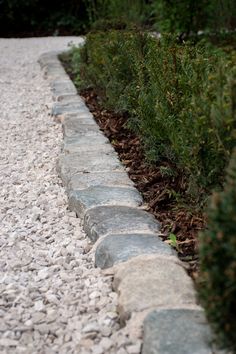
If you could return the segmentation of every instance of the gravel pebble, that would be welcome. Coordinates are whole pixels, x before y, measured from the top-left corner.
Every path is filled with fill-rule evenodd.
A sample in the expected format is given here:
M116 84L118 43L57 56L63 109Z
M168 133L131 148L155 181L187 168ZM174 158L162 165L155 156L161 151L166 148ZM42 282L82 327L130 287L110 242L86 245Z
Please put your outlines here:
M126 327L121 329L116 311L117 297L111 289L111 276L102 274L99 269L94 268L94 255L80 225L80 220L67 210L67 198L61 182L56 173L56 163L59 156L62 140L62 128L50 116L52 101L48 82L44 79L37 60L41 54L48 51L65 49L69 42L79 43L82 39L69 37L14 39L0 39L0 93L0 185L0 215L1 227L0 250L0 353L71 353L92 354L127 353L125 346L136 344L129 339ZM131 354L135 352L134 347L129 347Z

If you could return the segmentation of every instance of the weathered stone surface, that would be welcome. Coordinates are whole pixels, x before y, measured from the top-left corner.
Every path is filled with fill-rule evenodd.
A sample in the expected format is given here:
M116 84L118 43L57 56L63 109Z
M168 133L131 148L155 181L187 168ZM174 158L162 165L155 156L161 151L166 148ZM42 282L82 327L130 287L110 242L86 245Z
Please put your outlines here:
M62 79L53 80L53 82L51 84L51 90L56 101L57 97L58 96L59 96L67 94L73 95L77 93L77 91L75 87L72 82L68 79L60 80Z
M86 153L89 151L102 152L111 153L115 151L111 144L110 144L108 139L100 132L97 135L95 131L93 136L87 134L87 133L83 135L77 135L65 138L64 141L63 146L62 148L65 154Z
M114 171L110 172L99 172L97 173L95 172L83 174L77 174L73 176L72 177L67 186L69 190L79 190L88 188L92 186L96 186L100 185L111 186L124 187L133 186L133 183L129 178L126 172L119 172ZM90 148L93 148L97 150L97 149L96 145L91 145ZM107 144L103 146L107 145L111 147L112 146Z
M64 104L56 103L54 104L52 110L52 115L55 116L63 115L67 113L73 113L80 114L89 113L89 111L85 106L84 108L84 103L80 102L73 102L75 103L68 104L62 105Z
M65 112L67 113L63 114L62 121L68 118L71 119L75 118L78 119L78 118L81 119L83 118L85 120L93 120L94 122L94 118L92 114L89 110L81 108L81 109L75 112Z
M76 114L65 114L61 121L62 121L63 127L63 129L67 129L71 130L75 128L76 130L77 126L80 126L84 124L91 125L96 125L97 127L97 124L94 119L92 114L88 111L87 113L80 113L80 112Z
M59 87L62 88L67 87L71 88L75 88L74 84L72 82L67 75L62 79L57 79L53 81L50 85L52 89L55 88Z
M64 150L66 150L70 147L74 145L78 146L82 146L89 145L89 146L94 145L95 147L106 144L109 144L109 140L101 133L103 132L99 132L99 134L95 134L91 137L89 134L77 135L79 136L65 137L64 140Z
M59 63L55 63L53 62L46 66L44 70L44 74L45 78L49 79L53 79L60 78L64 77L65 73L65 71L61 64Z
M95 152L87 152L86 155L78 154L70 154L60 157L57 166L58 172L66 186L69 181L70 181L72 176L79 173L99 172L114 171L123 171L123 167L117 158L115 153L105 153L97 151Z
M141 205L143 201L141 196L138 191L134 188L109 187L105 186L94 186L84 190L72 191L69 195L69 205L70 209L76 212L76 214L81 216L90 209L98 206L115 205L124 206L137 207Z
M84 220L84 228L89 238L94 242L100 237L108 234L143 233L152 233L159 232L160 226L154 217L150 214L144 211L139 209L122 206L105 206L103 207L99 207L89 210L86 214Z
M74 102L78 102L80 103L81 101L84 102L83 98L77 94L70 94L72 95L67 94L65 95L58 96L57 101L58 102L62 103L63 104L67 104L71 102L73 103Z
M114 151L113 147L109 144L100 145L96 147L94 144L90 145L86 144L73 144L75 145L70 145L65 148L64 149L64 153L67 154L76 154L81 153L79 154L84 154L88 152L98 152L98 151L102 153L114 153ZM85 189L83 188L78 188L81 189Z
M191 279L181 265L176 257L162 257L158 255L137 256L124 263L120 263L117 267L114 276L114 280L113 284L115 289L119 295L118 304L118 308L122 322L126 320L130 317L132 312L142 311L146 309L165 307L166 308L181 307L195 304L195 293Z
M173 255L175 254L174 250L162 241L157 235L145 234L122 234L118 235L110 235L105 237L98 245L96 249L95 258L95 265L103 269L111 267L115 264L126 261L134 257L141 255L150 254Z
M39 57L38 62L42 68L51 64L58 64L58 55L62 53L62 51L51 51L53 52L45 53L43 54Z
M63 69L61 70L63 70L63 74L65 75L65 71L63 67L60 62L52 61L54 62L50 62L44 69L44 72L47 72L52 70L52 71L56 70L55 71Z
M142 354L213 354L210 345L211 332L207 324L203 311L199 310L181 309L170 309L168 310L156 310L148 315L144 322L144 342L142 352Z
M82 135L86 135L89 136L94 135L98 135L102 134L100 129L99 128L96 124L81 124L76 120L70 120L66 122L68 123L63 124L63 133L65 137L72 137L76 136L78 137Z
M79 105L84 108L85 106L87 110L89 113L89 109L86 106L83 99L79 95L75 94L73 95L58 96L59 100L54 103L54 106L57 107L69 107L70 105L74 106L75 105Z

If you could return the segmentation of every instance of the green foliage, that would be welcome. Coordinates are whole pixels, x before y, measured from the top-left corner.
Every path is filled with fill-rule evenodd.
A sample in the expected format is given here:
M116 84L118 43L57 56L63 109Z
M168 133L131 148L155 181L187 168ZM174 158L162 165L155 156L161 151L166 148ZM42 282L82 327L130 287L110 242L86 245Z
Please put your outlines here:
M189 182L189 192L197 198L201 196L200 192L221 184L223 179L223 171L232 150L236 143L236 78L235 53L227 54L223 51L205 43L199 42L196 47L189 44L180 44L170 36L165 36L160 41L142 32L135 31L109 31L89 34L85 45L80 52L80 63L77 67L77 73L80 78L82 86L92 86L96 88L106 105L118 111L128 112L130 117L128 124L130 128L140 135L145 146L147 156L150 161L169 160L185 173ZM78 52L76 48L74 55Z
M52 0L49 2L45 0L0 0L0 21L1 25L0 34L19 32L36 31L56 33L82 33L87 31L92 28L106 29L119 28L128 28L133 24L143 27L150 26L162 32L183 32L187 34L201 30L217 30L226 29L231 30L235 29L236 23L236 9L234 0L166 0L70 0L66 1L58 0Z
M104 23L104 20L106 20L110 23L121 23L130 24L130 23L142 25L148 18L150 5L147 4L145 0L87 0L87 6L89 14L90 21L93 27L100 27L100 22ZM112 26L110 29L114 27Z
M236 328L236 149L235 149L229 164L225 186L223 192L214 194L211 200L211 204L208 211L208 229L200 235L200 266L201 264L199 287L200 297L205 308L209 319L213 324L214 329L216 330L221 343L225 345L230 346L236 351L236 342L235 338Z
M235 29L236 21L236 9L234 0L180 0L153 0L150 6L151 6L154 18L154 25L159 31L170 32L175 32L188 34L191 32L197 32L200 30L219 30L226 29L231 30Z
M155 16L155 21L157 29L161 31L170 32L181 32L190 33L190 31L197 31L198 29L202 29L201 25L204 17L204 11L206 7L207 1L205 0L197 0L199 1L191 0L155 0L152 5Z
M230 30L234 31L236 26L236 5L234 0L211 0L207 2L206 21L206 27L211 30L214 31L226 30Z
M177 240L176 235L172 233L171 232L168 236L168 238L167 243L168 243L174 248L178 251L179 250L179 246Z
M146 19L148 15L148 6L144 0L70 0L66 1L58 0L52 0L49 2L46 0L0 0L0 21L1 25L0 32L1 35L10 34L18 31L19 33L36 32L48 32L60 34L68 32L78 34L86 32L89 28L103 26L114 28L116 23L122 23L126 26L130 23L135 23L141 25Z

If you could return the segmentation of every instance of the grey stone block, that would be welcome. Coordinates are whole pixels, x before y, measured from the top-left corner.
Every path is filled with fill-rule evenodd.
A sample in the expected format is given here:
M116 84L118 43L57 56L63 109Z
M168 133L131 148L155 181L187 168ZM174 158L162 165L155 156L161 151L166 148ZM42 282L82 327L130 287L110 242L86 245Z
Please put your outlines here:
M71 121L67 121L67 123L63 124L63 133L65 137L72 137L77 136L77 137L86 135L87 136L91 136L103 134L99 128L96 124L81 124L76 120L69 120Z
M111 172L95 172L83 174L77 174L73 176L72 177L68 184L68 189L71 190L79 190L88 188L92 186L96 186L100 185L111 186L124 187L133 186L133 183L129 178L126 172L121 172L123 171L117 172L113 171ZM111 147L111 146L107 144L105 145L100 145L102 146L106 146ZM92 146L96 149L97 149L96 145L90 145Z
M83 98L77 94L68 94L59 96L58 95L57 102L60 102L62 104L68 104L72 102L72 103L77 102L82 102L80 101L84 102Z
M85 106L85 110L86 108L88 112L89 110L86 106L83 100L80 96L76 95L64 95L66 96L61 96L59 97L59 101L55 102L54 105L56 107L70 107L70 105L74 106L75 105L79 105L84 108Z
M65 154L80 153L82 154L88 152L97 152L114 153L114 149L109 142L107 138L103 136L104 135L100 132L99 134L94 133L94 134L90 132L83 135L67 137L65 137L63 147L62 147Z
M77 91L75 87L69 78L63 80L59 79L53 80L53 82L51 84L51 89L54 97L56 101L57 99L57 97L63 95L68 94L73 95L77 93Z
M75 118L75 116L71 116L65 115L65 117L62 121L62 123L64 131L68 130L74 132L72 131L76 131L77 128L83 125L96 126L98 129L100 131L95 120L94 119L92 115L88 114L81 114L83 115L78 114ZM70 133L73 135L77 135Z
M122 206L105 206L99 207L89 210L85 215L84 222L84 227L85 231L90 239L94 242L100 237L110 234L117 234L140 233L154 233L160 231L160 225L156 220L153 215L149 214L149 213L139 209Z
M147 234L121 234L119 235L110 235L105 237L98 245L96 249L95 258L95 265L103 269L111 267L115 264L126 261L132 258L140 255L149 254L174 255L175 255L175 251L169 246L162 241L157 235Z
M88 152L82 155L81 153L77 154L71 154L65 155L60 157L58 162L57 167L58 172L66 186L73 175L80 173L101 172L122 171L123 167L117 158L116 153L106 153L97 151L95 152Z
M148 315L144 322L144 340L142 354L212 354L211 343L210 345L211 332L205 318L204 312L200 310L180 309L171 309L169 310L158 310L153 312Z
M63 67L59 61L52 61L54 62L49 62L45 68L45 72L52 71L54 71L55 69L55 71L63 69L64 76L65 75L66 75L65 71Z
M138 191L134 188L109 187L105 186L96 186L83 190L71 191L69 195L69 206L71 210L75 211L77 215L82 216L89 210L98 206L114 205L123 206L137 207L141 205L143 201L141 196Z
M72 118L78 119L82 119L89 121L95 121L93 116L87 108L83 109L81 106L81 109L75 112L67 112L64 114L63 115L63 119L74 119Z
M54 64L59 64L58 55L62 53L62 51L50 51L52 52L42 54L39 58L38 61L41 67L44 68L44 67L49 65L53 63Z
M65 149L69 147L71 145L93 145L98 146L106 144L109 144L109 140L105 137L101 131L99 131L99 134L95 134L92 138L87 134L69 137L65 137L64 140L64 147Z
M191 278L187 274L177 257L171 256L162 256L159 254L153 254L151 255L141 255L133 258L123 263L119 263L115 267L113 286L119 295L118 300L118 309L121 321L124 322L129 318L133 312L139 312L150 309L161 308L180 308L192 306L196 306L195 292Z
M52 115L56 117L56 116L63 115L70 113L74 113L79 114L89 113L89 110L85 107L83 102L73 102L75 103L68 104L62 105L64 104L56 103L54 104L52 110Z
M102 144L97 146L94 144L81 144L77 143L79 144L68 145L64 145L63 150L65 154L76 154L81 153L79 154L84 154L88 152L95 152L110 153L114 152L114 151L113 147L109 144Z
M53 79L64 78L66 74L64 69L60 63L52 62L53 63L49 63L46 67L45 65L44 72L44 76L48 79Z
M65 122L66 120L71 121L78 121L82 120L89 123L86 124L90 124L91 121L92 123L97 125L97 124L92 114L89 110L83 107L83 102L81 105L81 109L78 110L78 112L70 112L63 114L63 118L62 121Z

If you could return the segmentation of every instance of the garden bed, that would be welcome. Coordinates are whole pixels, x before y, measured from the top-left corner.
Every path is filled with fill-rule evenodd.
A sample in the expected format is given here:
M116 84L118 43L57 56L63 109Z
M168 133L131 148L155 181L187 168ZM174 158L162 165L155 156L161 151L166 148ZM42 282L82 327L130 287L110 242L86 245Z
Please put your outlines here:
M74 48L71 53L61 56L66 69L99 125L118 153L129 175L142 195L147 208L162 224L163 241L170 243L178 252L180 259L188 263L190 275L196 280L198 273L198 234L206 225L206 218L203 211L212 189L221 189L224 181L224 168L228 161L231 150L235 143L234 124L234 81L233 54L232 37L229 45L227 36L220 37L219 49L209 42L205 44L180 43L173 37L168 36L159 41L142 32L116 31L90 33L82 50Z
M170 243L178 252L179 258L187 263L188 271L194 280L198 277L198 233L205 227L205 221L203 213L192 206L184 205L183 196L186 188L184 175L180 178L177 173L177 177L168 175L169 167L169 161L165 161L166 169L162 166L152 165L147 162L143 148L139 137L127 127L127 122L128 118L126 114L120 114L103 107L101 100L95 90L90 88L78 91L83 98L101 129L108 138L117 152L131 179L142 195L147 208L162 224L162 237L164 241ZM70 55L66 54L60 57L64 66L71 79L75 80L71 63ZM175 166L171 166L171 171L174 167ZM179 199L182 198L182 203Z

